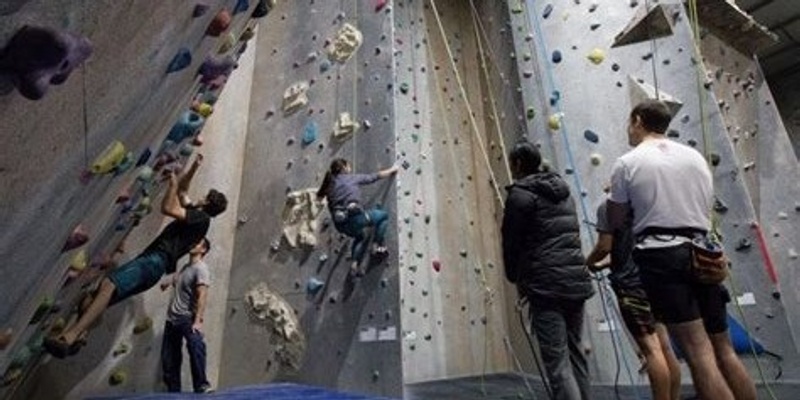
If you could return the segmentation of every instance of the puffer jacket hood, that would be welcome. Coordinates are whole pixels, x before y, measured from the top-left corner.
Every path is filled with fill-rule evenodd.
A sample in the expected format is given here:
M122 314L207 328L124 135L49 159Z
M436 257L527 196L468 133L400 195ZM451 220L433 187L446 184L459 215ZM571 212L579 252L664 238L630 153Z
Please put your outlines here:
M559 202L567 199L570 195L569 187L565 181L555 172L545 172L547 173L532 174L523 178L508 187L510 188L514 186L530 191L546 198L552 202Z

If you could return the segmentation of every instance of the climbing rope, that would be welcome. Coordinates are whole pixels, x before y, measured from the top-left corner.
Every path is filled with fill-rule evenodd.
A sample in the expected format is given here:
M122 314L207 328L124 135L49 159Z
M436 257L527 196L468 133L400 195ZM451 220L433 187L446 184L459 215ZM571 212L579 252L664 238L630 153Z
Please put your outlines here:
M712 153L710 136L707 125L707 117L705 111L705 89L703 83L705 76L701 62L702 58L699 17L696 0L689 0L689 15L693 36L694 53L697 58L696 66L697 86L703 138L704 154L710 168L714 168L712 161ZM734 303L747 335L749 347L754 358L760 378L771 399L776 400L776 397L764 374L760 359L755 347L754 341L750 333L749 323L742 308L737 294L739 290L733 269L729 269L728 280L734 294ZM759 248L762 254L768 275L774 285L778 284L777 274L769 252L765 238L758 222L754 222L752 226L756 233ZM719 215L712 209L710 213L712 217L712 236L715 240L720 241L719 224ZM712 178L712 192L716 192ZM755 218L755 210L752 211ZM737 171L739 166L737 161Z
M579 200L584 223L587 227L589 241L591 246L595 245L594 233L589 222L589 215L578 169L575 166L574 156L570 144L567 123L562 120L561 132L568 164L573 173L574 184L577 190L576 196ZM601 274L597 280L601 295L601 303L605 319L616 326L621 326L615 321L620 321L619 313L616 307L608 302L614 300L609 296L603 296L603 288L608 289L605 276ZM539 22L529 11L533 6L532 2L526 1L524 9L529 28L532 26L535 31L535 37L539 40L542 59L547 60L547 46L544 39L543 31ZM630 366L626 357L621 357L619 353L621 351L622 341L617 331L612 327L610 331L615 358L622 360L633 388L636 399L640 398ZM552 69L549 64L545 61L545 69L548 82L553 89L557 87ZM560 102L556 102L553 106L556 112L561 113ZM609 318L613 315L607 310L610 308L615 311L614 318Z
M461 97L464 101L467 108L469 118L474 136L477 141L483 157L488 172L499 204L503 204L503 197L495 176L479 129L475 117L473 110L468 100L465 88L456 64L452 50L448 42L444 29L436 4L436 0L429 0L433 13L439 29L440 34L447 52L449 61L455 75Z

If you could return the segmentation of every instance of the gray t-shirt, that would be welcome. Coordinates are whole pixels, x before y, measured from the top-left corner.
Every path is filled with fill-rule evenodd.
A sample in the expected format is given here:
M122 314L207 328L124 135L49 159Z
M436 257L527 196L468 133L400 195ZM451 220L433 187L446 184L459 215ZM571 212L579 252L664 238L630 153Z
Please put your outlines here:
M599 233L607 233L613 235L611 254L611 262L609 278L615 288L632 289L640 288L641 284L638 268L632 259L631 254L634 244L634 237L630 227L630 220L625 228L618 229L612 232L607 219L607 202L603 200L597 209L596 231Z
M332 187L328 196L328 202L331 210L338 208L346 208L349 203L361 203L361 192L359 186L374 183L380 178L376 172L372 174L341 174L335 177Z
M182 268L176 279L174 294L169 306L167 316L168 320L174 322L182 318L193 318L197 308L197 286L202 285L210 286L210 273L207 265L203 261L193 264L188 264Z
M633 231L638 234L648 227L671 228L692 228L706 232L710 226L710 213L713 195L712 176L706 161L698 151L690 147L665 138L646 140L617 160L612 171L610 200L616 203L629 204L634 213Z

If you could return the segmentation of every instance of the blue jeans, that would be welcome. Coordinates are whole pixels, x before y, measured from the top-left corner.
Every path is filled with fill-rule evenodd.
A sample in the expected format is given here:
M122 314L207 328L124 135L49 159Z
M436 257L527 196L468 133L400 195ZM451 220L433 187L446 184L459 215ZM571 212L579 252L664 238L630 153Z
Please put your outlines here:
M163 380L169 392L181 392L181 384L182 344L185 337L190 363L194 392L201 392L209 386L206 375L206 346L202 334L192 329L192 319L187 317L176 321L167 321L165 325L161 353Z
M115 290L110 301L109 305L113 305L132 296L147 290L156 285L166 272L168 260L166 255L157 251L152 251L141 254L125 264L113 270L109 273L108 278L115 286Z
M539 346L547 377L553 392L554 400L586 400L590 398L590 386L587 361L581 346L581 339L584 310L584 301L547 299L534 297L530 301L530 312L533 329L538 338Z
M385 236L388 226L388 213L382 209L378 208L373 208L362 213L351 214L344 222L336 225L337 230L353 239L351 250L351 257L354 261L361 262L366 252L366 241L367 237L363 230L369 226L374 226L374 241L380 246L384 245Z

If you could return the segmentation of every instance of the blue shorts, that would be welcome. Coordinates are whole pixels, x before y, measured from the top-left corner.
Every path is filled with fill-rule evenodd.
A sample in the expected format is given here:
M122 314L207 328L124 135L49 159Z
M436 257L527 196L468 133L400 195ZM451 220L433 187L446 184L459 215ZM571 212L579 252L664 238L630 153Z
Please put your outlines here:
M110 301L109 305L112 305L151 288L157 284L165 273L167 268L168 259L165 254L156 251L142 254L110 272L107 277L115 286L115 290Z

